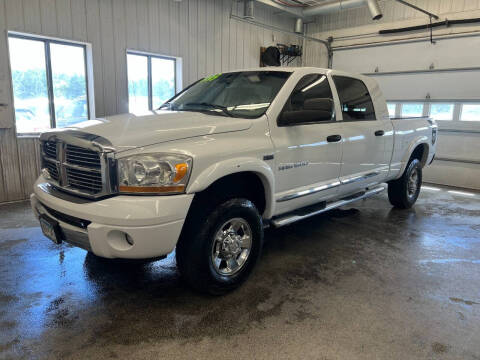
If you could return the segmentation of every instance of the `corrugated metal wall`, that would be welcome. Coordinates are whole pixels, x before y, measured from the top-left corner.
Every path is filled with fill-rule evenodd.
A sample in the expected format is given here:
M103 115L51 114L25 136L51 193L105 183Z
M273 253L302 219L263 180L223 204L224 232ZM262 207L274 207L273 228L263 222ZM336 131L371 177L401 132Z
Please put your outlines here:
M330 30L334 30L373 24L390 23L392 22L418 18L426 18L426 15L393 0L384 0L379 2L383 12L383 18L379 21L373 21L369 15L367 7L364 7L346 10L326 16L318 17L317 24L317 32L324 32ZM480 9L480 0L409 0L409 2L426 10L439 15Z
M229 17L233 2L226 0L185 0L178 2L171 0L0 0L0 103L10 104L8 108L0 108L0 127L4 127L4 122L11 122L12 128L0 129L0 202L18 200L28 197L34 180L39 172L38 149L35 139L16 138L12 111L11 86L7 52L7 31L18 31L92 43L94 74L96 115L99 117L128 111L127 95L126 48L180 57L183 59L183 81L185 86L205 75L235 69L259 66L259 47L279 43L299 44L299 38L279 32L275 32L234 20ZM277 15L269 8L256 4L255 15L257 21L289 30L293 29L293 18ZM235 1L233 13L241 16L243 3Z

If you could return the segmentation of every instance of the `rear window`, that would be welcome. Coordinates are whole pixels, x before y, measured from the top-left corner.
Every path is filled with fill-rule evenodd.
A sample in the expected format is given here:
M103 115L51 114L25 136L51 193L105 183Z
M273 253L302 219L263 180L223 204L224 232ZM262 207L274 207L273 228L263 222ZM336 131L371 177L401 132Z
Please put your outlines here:
M340 101L344 121L375 120L375 112L372 100L368 90L364 83L360 80L348 77L340 76L333 76L334 83L335 83Z

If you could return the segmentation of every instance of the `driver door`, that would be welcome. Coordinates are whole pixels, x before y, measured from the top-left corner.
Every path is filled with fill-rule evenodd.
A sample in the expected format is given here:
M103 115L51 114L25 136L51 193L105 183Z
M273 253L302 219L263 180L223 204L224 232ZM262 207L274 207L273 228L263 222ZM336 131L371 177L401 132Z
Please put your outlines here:
M315 73L306 75L300 78L285 104L277 119L275 124L271 124L271 137L274 144L275 152L276 175L275 179L276 197L276 215L301 207L310 205L334 197L338 192L342 153L341 124L336 121L335 110L330 80L325 74Z

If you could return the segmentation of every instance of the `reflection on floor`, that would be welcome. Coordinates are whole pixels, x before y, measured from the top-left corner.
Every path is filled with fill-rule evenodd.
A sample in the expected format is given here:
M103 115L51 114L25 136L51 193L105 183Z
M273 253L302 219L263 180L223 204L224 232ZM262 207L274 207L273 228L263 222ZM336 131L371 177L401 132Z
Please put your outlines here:
M430 185L424 187L419 201L413 209L405 211L391 209L385 194L278 230L267 230L267 241L260 264L250 280L236 292L220 298L205 297L192 292L179 281L173 254L164 260L151 263L137 263L103 260L68 245L57 246L44 238L26 202L0 206L0 358L171 358L241 358L402 359L426 358L479 359L480 352L480 193Z

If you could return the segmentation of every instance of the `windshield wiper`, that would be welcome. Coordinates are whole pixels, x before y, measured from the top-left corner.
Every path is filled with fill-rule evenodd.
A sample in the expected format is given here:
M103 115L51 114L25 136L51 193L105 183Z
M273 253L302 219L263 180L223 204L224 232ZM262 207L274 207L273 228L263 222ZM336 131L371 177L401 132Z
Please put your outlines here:
M173 103L169 102L166 102L160 106L157 110L165 109L168 110L174 111L175 109L175 107Z
M194 102L190 102L192 103L187 103L183 105L186 106L201 106L206 107L210 109L216 109L220 110L226 115L230 117L234 117L234 115L230 112L226 106L204 102L200 102L196 103Z

